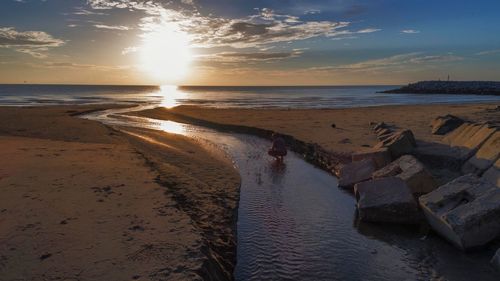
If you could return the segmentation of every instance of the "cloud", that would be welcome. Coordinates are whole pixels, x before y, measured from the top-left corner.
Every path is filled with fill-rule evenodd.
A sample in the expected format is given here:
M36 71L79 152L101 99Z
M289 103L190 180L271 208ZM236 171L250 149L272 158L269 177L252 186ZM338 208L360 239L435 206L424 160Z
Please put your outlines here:
M49 34L45 32L41 31L28 31L20 32L22 31L17 31L12 27L4 27L0 29L0 46L8 47L15 46L43 47L56 47L60 46L64 44L64 40L54 38Z
M108 9L117 8L144 11L147 15L142 19L140 26L143 31L150 32L159 26L175 23L181 30L189 35L193 46L206 48L227 46L235 48L260 48L266 45L303 40L319 37L327 37L331 38L348 34L358 34L375 32L380 30L375 28L369 28L358 31L349 31L350 22L325 20L321 21L303 20L296 16L279 14L269 8L257 9L255 14L239 18L224 18L211 15L205 17L195 9L174 9L164 7L162 3L153 1L109 0L87 0L91 7L95 9Z
M132 46L134 47L128 47L122 50L121 54L124 55L126 55L130 53L134 53L138 51L138 47Z
M54 62L46 62L38 64L31 64L32 67L42 68L59 69L90 69L102 71L108 71L123 70L130 69L133 67L129 66L112 66L106 65L84 64L75 63L71 62L62 61L56 62L58 61Z
M303 49L295 49L288 52L223 52L215 54L205 55L199 56L198 59L203 62L216 62L233 63L240 62L271 61L287 59L297 57L303 53Z
M184 25L187 32L193 36L193 43L198 46L203 47L229 46L235 48L261 47L262 46L276 43L296 41L319 37L333 37L341 35L345 28L349 26L350 22L316 21L302 21L298 18L293 16L275 14L273 11L261 9L260 13L243 18L235 19L229 19L210 17L198 17L191 20L188 24Z
M94 27L101 29L114 30L118 30L123 31L130 30L130 28L126 26L117 26L109 25L99 24L95 24Z
M28 54L36 58L43 58L47 56L45 53L51 48L58 47L65 43L63 40L52 37L51 35L45 32L41 31L18 31L11 27L2 27L0 30L0 47L6 48L10 48L22 53Z
M417 52L412 52L414 53L401 54L379 59L368 60L356 63L336 66L316 67L311 68L310 70L326 72L331 71L351 71L356 72L384 70L398 68L407 68L411 65L420 65L425 66L438 63L459 61L464 59L462 57L451 55L453 54L439 55L427 55Z
M82 7L75 7L75 11L71 14L76 15L80 15L84 16L93 15L107 15L106 13L91 11L86 9Z
M496 49L494 50L488 50L479 52L474 55L480 56L489 55L495 54L499 54L500 53L500 49Z
M421 32L419 30L409 29L404 29L406 30L402 30L401 33L408 34L416 34Z

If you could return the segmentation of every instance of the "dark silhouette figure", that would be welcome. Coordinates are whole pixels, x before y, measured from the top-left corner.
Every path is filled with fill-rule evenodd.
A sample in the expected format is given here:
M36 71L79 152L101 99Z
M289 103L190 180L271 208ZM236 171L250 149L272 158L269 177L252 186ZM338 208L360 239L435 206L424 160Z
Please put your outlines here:
M276 161L281 162L283 162L284 156L288 155L287 154L287 151L284 139L282 137L275 133L273 133L272 138L273 141L271 149L269 149L268 154L271 156L275 157Z

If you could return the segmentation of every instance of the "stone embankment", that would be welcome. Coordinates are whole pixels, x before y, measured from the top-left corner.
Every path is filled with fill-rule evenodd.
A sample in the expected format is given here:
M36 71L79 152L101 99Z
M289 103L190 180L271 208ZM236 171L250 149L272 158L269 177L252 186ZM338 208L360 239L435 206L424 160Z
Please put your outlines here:
M407 93L430 94L463 94L486 95L500 95L500 82L490 81L419 81L421 82L412 83L397 89L393 89L382 92L385 93Z
M352 189L356 196L359 219L365 221L384 223L417 224L426 223L437 233L462 250L474 249L500 238L500 128L492 124L468 122L453 116L448 115L439 117L432 121L431 128L434 134L445 135L441 143L418 143L410 130L397 130L384 123L376 124L373 129L380 142L369 151L352 154L352 162L341 166L338 170L339 185L344 188ZM437 165L454 171L457 177L444 181L435 177ZM497 258L491 263L497 263Z

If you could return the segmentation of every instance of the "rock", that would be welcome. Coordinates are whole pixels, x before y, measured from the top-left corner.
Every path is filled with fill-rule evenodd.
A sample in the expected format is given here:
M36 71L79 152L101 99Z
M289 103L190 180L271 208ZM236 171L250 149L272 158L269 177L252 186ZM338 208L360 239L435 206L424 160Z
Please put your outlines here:
M384 128L382 129L377 131L376 133L379 137L385 135L393 133L394 132L390 129L388 128Z
M419 202L429 223L433 229L459 248L465 250L483 245L500 236L500 189L492 184L481 179L474 175L470 174L458 178L419 198Z
M459 171L463 164L463 159L460 159L458 149L445 144L434 142L420 142L418 147L411 153L416 156L427 165L433 169L441 169L454 170Z
M377 123L373 128L374 131L376 132L376 131L381 129L388 128L388 124L387 126L384 122L379 122L381 123Z
M481 174L491 167L494 163L499 157L500 153L500 131L497 130L489 137L474 155L470 157L467 161L462 167L462 172L465 174L470 173Z
M339 182L339 187L349 187L357 183L367 180L371 178L371 174L376 170L376 165L372 159L363 159L365 160L358 161L343 165L339 170L338 174Z
M492 167L491 167L482 175L482 179L483 179L495 185L500 188L500 158L499 158Z
M352 160L353 162L360 161L366 159L372 159L375 164L377 170L385 166L391 162L391 159L390 154L387 148L381 148L375 149L373 148L362 152L359 152L352 154Z
M440 135L444 135L454 130L460 126L465 122L461 119L455 116L451 115L447 115L438 117L431 122L432 132L432 134Z
M358 213L360 220L364 221L375 222L392 223L413 224L417 223L422 219L416 202L409 188L404 181L396 177L390 177L367 181L356 184L354 188L357 200Z
M496 269L500 271L500 248L499 248L496 253L493 257L490 262Z
M392 135L388 139L378 143L375 148L387 147L390 153L393 158L397 158L403 155L411 153L416 146L416 142L411 130L405 130L403 131L397 132Z
M331 126L332 128L336 128L336 124L334 123L332 123Z
M388 177L397 177L402 179L408 185L413 195L419 195L428 193L436 189L438 185L429 171L425 168L423 164L414 157L410 155L404 155L380 170L376 171L371 175L373 179Z
M457 148L459 158L465 161L475 153L480 147L496 130L496 128L488 124L463 123L464 124L443 138L443 141L453 147Z

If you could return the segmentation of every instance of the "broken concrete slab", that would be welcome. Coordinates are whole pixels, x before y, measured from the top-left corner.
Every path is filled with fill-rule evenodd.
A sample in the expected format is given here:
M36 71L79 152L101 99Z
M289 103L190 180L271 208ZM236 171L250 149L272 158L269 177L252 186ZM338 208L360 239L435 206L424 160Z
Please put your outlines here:
M473 136L483 125L484 124L479 124L468 122L466 122L463 124L455 130L447 135L443 138L443 143L445 143L451 146L463 146L465 142Z
M391 135L388 139L378 143L375 148L387 147L393 158L397 158L403 155L411 153L416 146L416 142L413 134L411 130L403 130L405 131L396 132Z
M461 249L468 249L481 246L500 236L500 189L494 185L471 174L458 178L419 198L419 202L429 223L434 230Z
M419 222L422 218L417 204L409 188L404 181L396 177L391 177L367 181L356 184L354 188L357 200L358 213L360 221L391 223L414 224Z
M474 173L478 175L482 174L484 172L491 167L500 156L500 130L496 130L480 147L478 151L466 161L462 167L462 172L465 174L470 173Z
M442 168L460 171L464 160L459 158L459 153L458 148L449 146L445 144L434 142L426 142L420 141L418 145L414 150L412 154L416 156L421 161L433 169L442 169Z
M360 161L366 159L372 159L375 164L376 168L379 169L385 166L391 162L391 157L389 152L387 148L382 148L374 149L376 148L372 148L361 152L359 152L352 154L352 160L353 162Z
M460 126L464 123L464 120L455 116L449 114L444 116L440 116L434 119L431 123L431 128L432 134L439 135L444 135L454 130Z
M482 180L483 179L495 185L500 188L500 157L493 165L493 166L488 169L482 176Z
M341 187L350 187L357 183L367 180L371 178L371 174L376 170L376 166L374 162L371 158L369 158L343 165L338 171L339 185Z
M428 193L436 189L438 185L432 175L424 166L424 165L413 156L409 155L404 155L383 168L374 172L372 176L373 179L396 176L404 180L414 195L419 195Z
M443 141L453 147L456 147L459 154L459 158L465 160L472 156L492 134L494 134L497 128L489 124L464 123L464 124L444 138Z

